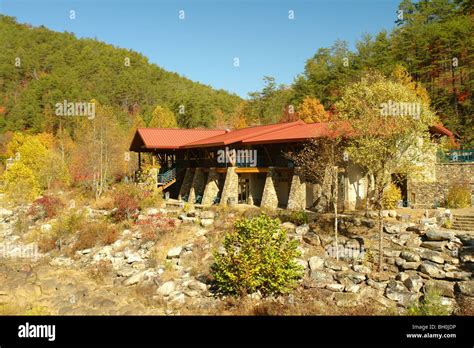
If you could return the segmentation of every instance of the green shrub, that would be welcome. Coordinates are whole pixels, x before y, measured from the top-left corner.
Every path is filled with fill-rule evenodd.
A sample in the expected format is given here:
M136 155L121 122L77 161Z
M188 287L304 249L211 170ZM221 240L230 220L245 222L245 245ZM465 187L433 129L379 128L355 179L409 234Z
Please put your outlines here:
M429 290L424 296L422 301L415 304L409 307L407 311L408 315L419 316L430 316L449 315L450 313L449 308L441 303L441 296L437 290Z
M401 190L395 185L391 183L388 186L384 191L383 193L382 202L384 209L395 209L397 206L398 202L402 199Z
M299 211L294 211L291 213L289 218L291 222L295 224L300 225L308 223L308 214L303 210Z
M297 242L288 240L285 230L280 228L280 221L263 215L250 219L240 219L235 222L234 229L225 236L224 243L225 254L214 253L215 261L211 268L211 272L214 278L218 293L223 294L242 295L259 291L264 295L286 293L296 286L298 279L302 277L303 268L294 261L299 255L297 248Z
M470 189L469 184L461 184L453 184L449 189L446 199L446 208L462 208L467 207L471 205L471 193Z

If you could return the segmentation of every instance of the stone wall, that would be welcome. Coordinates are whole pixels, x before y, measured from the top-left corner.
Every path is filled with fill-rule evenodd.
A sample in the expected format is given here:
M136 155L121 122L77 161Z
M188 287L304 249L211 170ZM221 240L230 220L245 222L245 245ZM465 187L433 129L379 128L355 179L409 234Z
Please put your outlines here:
M206 183L206 174L203 170L203 168L196 168L194 174L193 179L190 190L188 202L191 203L195 203L196 201L197 196L203 196L204 190Z
M181 187L179 192L179 196L180 198L186 195L189 195L191 186L193 180L194 174L194 168L187 168L186 171Z
M270 167L266 178L262 197L261 206L265 208L274 209L278 208L278 199L276 190L275 186L276 172L274 167Z
M237 169L234 167L228 167L227 169L226 176L223 189L222 192L220 204L223 205L227 205L228 198L232 198L237 204L238 198L238 175L235 170Z
M288 204L287 208L291 210L304 210L306 207L306 185L303 178L301 177L299 168L295 168L292 179L289 196Z
M210 169L206 185L204 191L202 202L203 205L212 205L216 196L218 196L219 190L219 173L217 173L216 168L210 168Z
M444 202L449 191L450 186L456 183L468 183L471 188L471 194L474 195L474 163L463 163L455 164L446 163L444 164L436 164L436 182L428 182L409 180L408 183L408 196L409 202L413 203L413 199L415 200L414 205L415 208L430 208L444 204Z

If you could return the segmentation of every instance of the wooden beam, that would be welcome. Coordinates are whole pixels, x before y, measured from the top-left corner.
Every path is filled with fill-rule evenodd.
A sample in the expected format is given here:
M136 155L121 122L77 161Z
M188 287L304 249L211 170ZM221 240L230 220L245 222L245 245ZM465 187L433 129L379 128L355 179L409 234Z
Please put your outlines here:
M269 171L269 168L267 167L237 167L235 171L237 173L265 173Z

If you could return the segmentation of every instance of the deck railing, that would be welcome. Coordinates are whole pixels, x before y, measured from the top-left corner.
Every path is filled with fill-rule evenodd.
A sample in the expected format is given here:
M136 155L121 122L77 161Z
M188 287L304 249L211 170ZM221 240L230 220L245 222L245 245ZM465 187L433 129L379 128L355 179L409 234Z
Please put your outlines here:
M467 163L474 162L474 150L451 150L446 152L440 151L438 153L438 161L441 163Z

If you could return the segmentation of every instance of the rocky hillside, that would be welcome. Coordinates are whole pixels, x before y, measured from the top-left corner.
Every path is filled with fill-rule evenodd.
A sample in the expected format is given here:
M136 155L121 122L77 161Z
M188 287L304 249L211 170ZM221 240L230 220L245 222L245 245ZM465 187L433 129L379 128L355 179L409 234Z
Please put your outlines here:
M339 241L339 262L335 257L334 238L331 231L332 220L329 216L310 216L310 224L296 224L288 220L280 225L288 230L290 238L298 239L301 256L297 261L305 267L305 276L296 290L289 295L263 298L257 292L241 299L215 296L209 270L213 260L213 251L225 252L221 246L223 236L237 218L243 216L250 217L260 213L258 209L235 211L220 208L206 211L158 207L141 212L135 223L122 229L114 242L109 245L86 248L73 251L68 247L78 242L73 235L60 246L38 254L36 259L25 258L28 246L34 249L35 243L26 244L37 230L46 235L55 223L55 219L41 219L31 223L27 231L20 235L16 232L21 215L21 210L0 209L0 236L5 258L0 269L0 309L3 314L168 314L391 314L409 314L429 294L436 293L445 313L473 314L474 284L471 273L474 268L474 234L457 230L448 230L438 226L451 217L450 211L438 210L431 212L432 217L417 219L391 211L386 212L384 272L376 272L378 236L375 229L375 219L356 214L343 216ZM95 221L111 214L109 210L69 207L85 211L87 221ZM162 226L158 238L150 237L148 226Z

